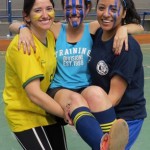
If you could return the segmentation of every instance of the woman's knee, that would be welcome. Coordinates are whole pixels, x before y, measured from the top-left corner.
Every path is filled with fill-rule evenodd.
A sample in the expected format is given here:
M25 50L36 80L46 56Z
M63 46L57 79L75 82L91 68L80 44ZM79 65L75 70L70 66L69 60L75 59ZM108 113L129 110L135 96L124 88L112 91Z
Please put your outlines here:
M87 87L82 93L82 95L86 100L86 101L90 103L92 99L92 102L96 101L94 102L98 101L100 104L100 101L104 99L105 97L105 100L107 96L108 97L104 90L101 88L97 86L91 86Z
M90 106L91 111L102 111L111 107L112 106L111 102L108 97L107 93L101 88L97 86L89 86L91 87L87 87L82 93L82 95L86 100L87 101L89 108Z
M70 95L71 103L71 105L79 106L83 105L87 105L87 103L81 94L77 93L72 93L74 94Z

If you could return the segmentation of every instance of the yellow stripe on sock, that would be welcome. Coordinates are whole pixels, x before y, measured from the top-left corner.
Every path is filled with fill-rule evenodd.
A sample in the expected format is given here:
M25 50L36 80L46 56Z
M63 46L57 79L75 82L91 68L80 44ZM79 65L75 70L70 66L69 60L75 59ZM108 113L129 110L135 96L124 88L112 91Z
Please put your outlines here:
M79 113L74 117L73 122L76 127L76 123L81 117L86 116L90 116L95 118L91 113L86 111L83 111Z
M101 130L102 128L103 133L109 132L112 126L116 120L116 118L114 121L104 124L100 124Z

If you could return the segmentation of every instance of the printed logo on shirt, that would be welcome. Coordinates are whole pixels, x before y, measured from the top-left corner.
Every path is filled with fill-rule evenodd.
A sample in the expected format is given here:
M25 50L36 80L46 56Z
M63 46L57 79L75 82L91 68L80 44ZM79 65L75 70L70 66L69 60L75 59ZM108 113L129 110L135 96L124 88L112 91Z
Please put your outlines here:
M96 68L96 69L98 73L99 74L103 76L107 74L109 70L109 69L106 63L102 60L98 62Z
M61 59L63 66L69 67L72 66L82 66L87 65L88 61L89 61L89 57L91 50L87 50L87 48L70 48L72 49L61 50L57 51L57 58L59 58L59 61Z

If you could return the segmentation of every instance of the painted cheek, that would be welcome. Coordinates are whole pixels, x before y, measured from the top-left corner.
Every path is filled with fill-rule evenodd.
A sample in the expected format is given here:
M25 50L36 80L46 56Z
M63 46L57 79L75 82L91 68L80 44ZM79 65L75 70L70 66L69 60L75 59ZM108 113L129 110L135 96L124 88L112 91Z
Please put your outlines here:
M118 11L115 13L114 13L113 17L114 21L114 25L113 25L114 27L116 23L119 16L120 16L120 12L121 8L119 7Z
M116 15L119 16L120 16L121 8L121 7L120 5ZM119 5L119 1L117 0L115 0L115 5L118 6Z
M54 10L48 13L48 15L52 18L56 17L55 16L55 14Z
M34 14L33 20L36 21L40 19L41 15L42 14L36 14L35 16Z

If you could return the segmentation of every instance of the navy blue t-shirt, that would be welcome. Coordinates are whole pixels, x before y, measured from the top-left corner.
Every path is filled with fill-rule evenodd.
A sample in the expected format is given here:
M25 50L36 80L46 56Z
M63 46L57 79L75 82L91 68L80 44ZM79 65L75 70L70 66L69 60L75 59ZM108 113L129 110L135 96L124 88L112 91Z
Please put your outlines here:
M95 85L102 87L108 94L110 87L110 83L111 79L114 75L118 75L122 77L127 83L128 85L126 90L120 102L115 108L117 118L122 118L126 120L128 120L141 119L146 117L146 109L145 107L146 101L144 97L144 75L143 66L142 64L143 58L140 46L139 45L134 38L130 35L128 36L129 46L129 50L125 52L125 48L124 48L119 56L116 56L112 50L113 42L114 38L111 39L105 42L101 41L102 33L102 29L98 29L95 35L94 40L93 47L91 53L91 58L89 62L89 67L92 79L92 84Z

